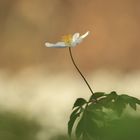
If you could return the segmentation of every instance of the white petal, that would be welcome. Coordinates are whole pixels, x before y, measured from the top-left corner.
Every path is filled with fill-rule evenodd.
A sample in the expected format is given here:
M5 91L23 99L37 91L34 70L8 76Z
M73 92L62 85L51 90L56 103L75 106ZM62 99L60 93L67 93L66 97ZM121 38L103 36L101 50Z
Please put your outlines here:
M87 31L86 33L79 37L82 39L83 39L91 32Z
M71 46L74 47L80 43L81 43L84 38L89 34L89 31L87 32L81 36L77 38L73 41Z
M58 42L55 44L50 43L46 42L45 45L47 47L58 48L62 48L69 47L63 42Z
M79 33L75 33L72 38L72 40L73 42L77 40L79 38L80 34Z
M81 43L82 39L79 39L75 40L73 43L72 41L71 47L75 47L77 45Z

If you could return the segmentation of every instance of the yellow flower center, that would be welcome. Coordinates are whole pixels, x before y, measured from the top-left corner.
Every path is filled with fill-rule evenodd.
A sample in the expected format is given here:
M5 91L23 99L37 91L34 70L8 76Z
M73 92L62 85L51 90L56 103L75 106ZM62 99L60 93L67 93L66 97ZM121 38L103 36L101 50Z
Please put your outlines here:
M62 41L67 45L70 46L72 41L72 35L70 34L68 35L66 35L62 37Z

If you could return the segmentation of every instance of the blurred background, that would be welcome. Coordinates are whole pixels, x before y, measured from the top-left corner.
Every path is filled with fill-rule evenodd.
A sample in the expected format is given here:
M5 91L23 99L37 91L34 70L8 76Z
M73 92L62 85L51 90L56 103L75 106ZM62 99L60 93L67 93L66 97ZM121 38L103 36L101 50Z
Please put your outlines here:
M54 135L60 135L58 139L65 139L67 124L73 103L78 97L82 97L89 98L90 92L73 66L69 56L68 48L63 49L47 48L44 46L45 42L56 42L60 40L62 35L78 32L82 34L90 30L90 35L79 45L75 48L72 49L75 60L77 64L91 85L94 91L102 91L109 92L113 90L117 91L120 94L128 94L136 97L140 97L140 43L139 39L140 33L140 1L136 0L87 0L16 0L0 0L0 107L1 111L0 116L1 120L5 120L4 127L0 126L0 139L4 140L29 139L45 140L56 139ZM17 137L16 132L17 129L22 132L21 137ZM16 128L9 129L9 126L14 126L18 124ZM26 131L31 133L31 138L26 132ZM27 137L22 137L27 134Z

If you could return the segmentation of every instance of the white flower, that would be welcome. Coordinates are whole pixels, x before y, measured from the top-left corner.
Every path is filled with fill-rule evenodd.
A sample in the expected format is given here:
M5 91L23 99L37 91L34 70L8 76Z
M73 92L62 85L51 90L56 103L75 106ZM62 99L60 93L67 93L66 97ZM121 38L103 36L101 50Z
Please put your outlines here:
M56 44L46 42L45 45L47 47L58 48L73 47L74 47L80 43L81 43L84 38L87 37L88 33L89 34L89 31L84 34L80 36L80 34L79 33L75 33L72 37L72 35L67 35L62 37L62 42L60 42L54 43Z

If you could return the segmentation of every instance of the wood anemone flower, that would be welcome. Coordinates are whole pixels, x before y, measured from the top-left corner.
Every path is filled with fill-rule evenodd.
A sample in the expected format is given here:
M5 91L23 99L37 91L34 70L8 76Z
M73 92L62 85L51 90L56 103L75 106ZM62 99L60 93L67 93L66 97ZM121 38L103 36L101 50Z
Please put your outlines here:
M87 37L88 33L89 35L89 31L86 32L86 33L80 36L80 35L79 33L75 33L72 37L71 33L70 35L63 36L62 38L62 42L60 42L54 43L56 44L46 42L45 45L46 47L55 48L68 48L69 50L70 56L73 64L83 79L88 87L91 93L94 94L94 93L88 82L85 77L77 66L74 60L71 49L72 48L74 47L83 41L84 38Z
M55 44L47 42L45 44L46 47L55 48L59 48L74 47L78 45L78 44L82 42L85 37L88 37L86 36L90 33L89 32L88 30L86 33L80 36L80 34L79 33L75 33L73 36L70 34L62 37L62 41L60 42L55 43Z

